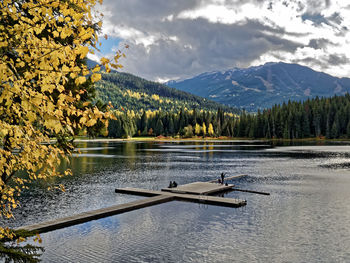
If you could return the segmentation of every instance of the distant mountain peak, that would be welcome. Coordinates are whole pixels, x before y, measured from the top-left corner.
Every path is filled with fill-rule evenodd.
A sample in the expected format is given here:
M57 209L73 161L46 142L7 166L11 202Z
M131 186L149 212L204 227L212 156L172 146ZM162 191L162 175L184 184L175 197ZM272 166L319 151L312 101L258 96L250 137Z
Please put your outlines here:
M218 71L206 72L185 80L173 82L168 82L167 85L193 94L212 99L218 102L228 105L254 111L260 108L265 108L270 107L275 104L285 102L289 100L303 100L317 96L329 97L335 95L343 95L350 90L350 78L338 78L322 72L317 72L310 68L297 64L292 64L281 62L269 62L262 65L245 68L234 68L222 71Z

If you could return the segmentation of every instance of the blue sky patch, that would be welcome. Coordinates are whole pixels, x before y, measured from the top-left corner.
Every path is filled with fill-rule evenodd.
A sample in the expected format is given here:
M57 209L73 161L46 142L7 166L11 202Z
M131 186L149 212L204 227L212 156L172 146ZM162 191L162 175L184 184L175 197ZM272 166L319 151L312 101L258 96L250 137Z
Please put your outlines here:
M98 47L101 53L104 55L116 52L112 50L118 48L119 43L123 40L122 39L113 37L108 37L107 41L104 37L100 37L99 39L102 45L99 47Z

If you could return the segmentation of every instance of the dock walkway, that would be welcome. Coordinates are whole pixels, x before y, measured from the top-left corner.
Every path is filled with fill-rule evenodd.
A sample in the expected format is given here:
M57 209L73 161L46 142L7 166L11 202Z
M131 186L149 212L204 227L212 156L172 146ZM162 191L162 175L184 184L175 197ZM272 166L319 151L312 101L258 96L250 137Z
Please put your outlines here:
M38 233L42 233L51 231L75 225L87 222L93 220L95 220L110 216L115 215L134 210L174 200L174 197L165 195L162 196L158 195L153 197L145 199L135 201L127 203L99 209L75 215L57 219L36 224L20 227L15 230L21 230L34 231Z
M42 233L63 228L106 217L154 205L176 200L223 206L230 207L238 207L246 205L247 201L237 199L212 196L208 195L230 190L235 186L233 185L225 185L208 182L197 182L183 185L181 185L175 188L165 188L159 191L135 188L118 188L114 190L117 193L131 194L149 197L144 199L100 209L62 218L40 223L17 228L17 230L21 230L34 231L38 233Z

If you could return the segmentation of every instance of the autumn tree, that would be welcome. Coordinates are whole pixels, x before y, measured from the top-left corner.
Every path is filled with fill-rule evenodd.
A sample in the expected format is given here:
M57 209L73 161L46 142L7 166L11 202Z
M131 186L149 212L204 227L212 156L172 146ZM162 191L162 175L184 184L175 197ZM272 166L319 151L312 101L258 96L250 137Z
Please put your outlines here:
M192 125L189 124L189 125L184 128L184 136L190 138L193 136L193 129Z
M210 123L208 128L208 132L209 136L213 136L214 134L214 129L212 123Z
M196 136L200 135L201 131L201 127L197 122L195 125L195 135L198 135Z
M207 132L207 130L205 122L203 122L202 128L202 132L203 136L205 136Z
M97 105L91 102L90 85L101 78L98 65L93 69L89 70L84 62L87 54L97 48L98 42L97 30L102 26L91 10L97 2L93 0L2 0L0 4L0 157L0 186L1 202L0 215L8 218L12 217L12 210L17 207L19 193L34 180L46 180L51 177L63 175L56 169L63 157L67 159L72 150L72 139L80 129L92 129L106 125L110 116L109 110L103 111ZM121 53L117 53L113 62L105 58L100 60L108 72L111 67L118 67L118 60ZM12 236L11 231L3 225L0 229L0 238ZM71 174L68 169L64 174Z

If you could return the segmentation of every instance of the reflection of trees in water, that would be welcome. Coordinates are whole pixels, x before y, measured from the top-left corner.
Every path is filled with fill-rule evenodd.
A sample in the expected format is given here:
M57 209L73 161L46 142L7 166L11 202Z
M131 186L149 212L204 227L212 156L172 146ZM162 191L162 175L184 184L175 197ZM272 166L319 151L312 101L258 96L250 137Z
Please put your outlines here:
M41 261L40 257L44 251L44 247L35 246L28 244L21 246L14 241L12 242L0 243L0 260L1 260L7 263L12 262L16 263L19 262L23 262L27 263L28 262L32 263Z
M127 164L127 167L131 170L136 170L136 159L137 155L136 154L138 148L136 142L125 142L123 145L123 155L129 157L123 161Z
M37 242L41 243L42 241L40 235L34 232L25 230L13 230L9 229L10 233L11 233L10 237L5 237L0 240L0 262L12 262L16 263L19 262L23 262L27 263L37 262L41 261L40 258L45 249L43 247L30 244L29 242L24 243L22 242L31 239L32 242Z

